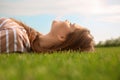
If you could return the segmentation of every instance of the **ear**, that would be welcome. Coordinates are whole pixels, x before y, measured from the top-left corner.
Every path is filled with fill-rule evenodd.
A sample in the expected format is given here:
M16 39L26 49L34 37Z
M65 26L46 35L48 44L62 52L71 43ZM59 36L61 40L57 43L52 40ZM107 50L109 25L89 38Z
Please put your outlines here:
M63 35L57 35L58 39L61 41L65 41L65 36Z

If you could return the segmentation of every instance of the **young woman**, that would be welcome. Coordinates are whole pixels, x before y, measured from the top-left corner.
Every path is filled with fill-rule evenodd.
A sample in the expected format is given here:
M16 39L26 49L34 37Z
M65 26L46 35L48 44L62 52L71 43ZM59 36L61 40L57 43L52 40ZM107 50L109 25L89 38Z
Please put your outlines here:
M11 18L12 19L4 20L3 19L2 24L0 21L1 26L0 28L0 32L1 32L6 25L12 30L11 32L15 33L16 32L17 39L16 43L14 38L13 41L12 39L13 43L12 42L6 45L6 48L2 50L0 48L1 52L23 52L27 51L28 52L30 50L34 52L51 52L55 51L72 50L77 50L81 52L82 51L94 51L94 43L92 35L91 35L89 30L81 26L76 24L72 24L68 21L53 21L50 32L48 34L44 35L40 33L33 29L21 22ZM16 44L16 47L18 47L19 43L17 43L17 41L21 41L20 45L24 46L24 50L20 51L19 50L7 51L7 47ZM4 41L1 39L6 38L7 38L5 43L8 42L9 42L8 37L5 35L12 34L12 36L16 36L14 34L10 33L10 31L9 30L9 34L7 31L3 38L0 33L0 40L0 41ZM8 25L8 20L11 21L11 25L13 23L17 25L15 29L12 25L10 27L10 22ZM20 32L24 31L24 35L20 35L22 34L18 32ZM4 44L0 42L0 46L5 46ZM26 37L22 38L20 36L25 36L26 34ZM26 46L26 44L30 44L30 46ZM23 39L27 39L26 41ZM22 31L21 30L22 28ZM14 47L15 49L15 46Z

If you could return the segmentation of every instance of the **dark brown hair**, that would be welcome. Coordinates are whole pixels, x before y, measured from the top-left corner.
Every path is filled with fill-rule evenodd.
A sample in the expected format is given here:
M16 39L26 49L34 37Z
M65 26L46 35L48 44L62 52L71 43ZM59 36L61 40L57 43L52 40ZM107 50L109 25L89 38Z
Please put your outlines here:
M67 50L75 50L76 51L77 50L81 52L81 51L85 51L89 52L90 51L94 51L94 42L93 37L89 37L88 35L91 35L89 30L85 28L83 29L77 29L73 32L69 34L68 35L65 41L61 44L56 46L53 46L49 49L52 50L60 51Z

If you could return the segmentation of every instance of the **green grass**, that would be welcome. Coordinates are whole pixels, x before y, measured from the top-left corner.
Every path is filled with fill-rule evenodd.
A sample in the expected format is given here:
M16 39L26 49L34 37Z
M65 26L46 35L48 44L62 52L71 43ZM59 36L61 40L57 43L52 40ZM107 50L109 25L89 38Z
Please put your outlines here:
M120 80L120 47L112 47L108 48L96 48L96 51L93 53L87 53L83 52L83 53L69 51L63 52L55 52L52 54L24 54L26 53L22 54L0 54L0 80Z

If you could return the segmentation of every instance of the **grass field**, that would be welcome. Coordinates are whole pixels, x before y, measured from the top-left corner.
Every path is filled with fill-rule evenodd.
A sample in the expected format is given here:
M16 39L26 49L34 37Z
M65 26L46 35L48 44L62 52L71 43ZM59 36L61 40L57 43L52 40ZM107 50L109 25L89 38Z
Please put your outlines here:
M93 53L87 53L83 52L83 53L69 51L65 52L55 52L52 54L24 54L26 53L22 54L0 54L0 80L120 80L120 47L112 47L108 48L96 48L96 51Z

